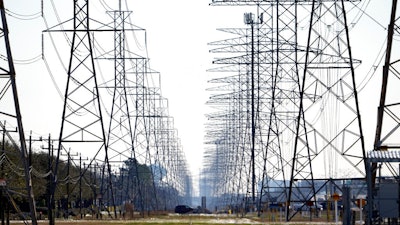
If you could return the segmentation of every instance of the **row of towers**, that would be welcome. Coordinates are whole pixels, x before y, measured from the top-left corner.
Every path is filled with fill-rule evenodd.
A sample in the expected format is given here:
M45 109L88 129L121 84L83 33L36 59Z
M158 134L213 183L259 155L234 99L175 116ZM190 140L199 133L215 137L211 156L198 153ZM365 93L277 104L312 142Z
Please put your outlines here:
M253 11L244 13L244 28L218 29L232 36L228 39L210 43L212 54L219 54L212 63L217 66L208 71L217 74L210 82L211 96L208 103L213 110L208 116L209 122L206 135L208 147L204 155L205 162L201 177L201 194L211 197L212 206L224 210L228 209L237 213L258 212L258 215L271 207L284 207L285 220L290 220L303 210L314 208L318 212L320 202L336 201L343 194L342 201L346 202L343 223L350 224L349 210L356 204L366 212L366 224L397 224L400 216L398 203L399 175L398 163L400 159L398 135L399 119L397 86L399 77L397 45L399 32L398 23L397 0L391 0L389 24L386 28L364 10L371 2L362 5L360 1L333 0L329 1L263 1L241 0L212 0L211 6L234 6ZM363 125L371 123L370 111L364 112L366 120L361 120L359 93L366 85L361 82L372 79L365 71L356 76L356 69L362 61L354 58L350 42L351 38L350 31L361 16L365 15L385 29L386 44L382 49L382 60L371 66L373 72L382 63L381 83L375 134L373 146L366 146ZM370 47L363 46L362 54L376 57ZM366 38L363 34L357 34L358 41ZM366 104L371 104L371 95L369 97ZM349 19L349 12L353 12L353 18ZM366 129L369 135L372 129Z
M57 35L63 36L67 41L69 54L66 72L67 73L59 138L49 141L49 153L52 147L49 171L44 172L48 181L48 216L50 224L54 224L55 216L60 214L60 200L64 201L65 208L63 213L68 215L72 209L72 201L69 196L77 195L82 185L88 186L92 193L91 206L99 216L101 211L107 212L107 217L118 218L128 203L134 207L134 211L169 210L179 203L189 203L192 185L187 163L173 119L168 110L168 101L161 93L160 73L151 68L147 54L136 50L133 46L138 37L145 37L146 30L131 23L129 10L123 8L122 1L118 1L117 7L106 12L111 22L102 22L89 16L89 0L78 0L73 3L73 15L71 19L50 27L43 31L44 43L49 43L61 40ZM1 116L7 116L6 124L2 122L3 137L2 144L12 143L19 156L20 165L13 162L17 170L23 168L25 172L27 197L30 203L32 224L36 224L35 200L32 190L32 168L28 161L15 82L15 71L13 67L4 7L1 2L3 36L8 64L2 67L5 74L0 77L7 81L2 83L2 99L2 107ZM15 173L10 172L1 177L6 183L5 187L10 190L19 186L10 179ZM20 135L18 140L9 142L12 138L7 127L16 126ZM71 164L77 165L77 157L72 152L79 152L79 173L71 177ZM1 165L6 167L6 160L12 160L3 147ZM74 203L82 207L84 200L79 192L79 199ZM52 51L59 51L63 43L57 43ZM51 58L51 51L43 53L45 58ZM67 181L67 188L61 187L59 183ZM12 112L3 111L3 107L12 110ZM64 172L68 171L68 177L62 177ZM10 201L16 197L10 196Z
M228 39L210 43L212 53L218 55L212 63L216 66L208 71L217 74L215 79L209 80L211 96L208 104L215 110L207 116L210 122L206 136L208 147L205 154L205 162L201 177L203 181L202 194L213 197L215 207L227 207L232 210L249 212L254 211L259 213L271 204L282 204L286 211L286 219L290 220L299 212L291 209L295 206L304 209L309 206L317 204L318 196L325 196L329 198L336 192L341 192L342 183L357 183L366 177L365 164L366 152L360 112L359 99L357 90L355 68L362 62L353 57L350 42L349 26L347 12L356 8L354 1L276 1L214 0L209 4L214 7L226 7L233 6L254 11L244 13L244 24L242 28L218 29L230 35Z

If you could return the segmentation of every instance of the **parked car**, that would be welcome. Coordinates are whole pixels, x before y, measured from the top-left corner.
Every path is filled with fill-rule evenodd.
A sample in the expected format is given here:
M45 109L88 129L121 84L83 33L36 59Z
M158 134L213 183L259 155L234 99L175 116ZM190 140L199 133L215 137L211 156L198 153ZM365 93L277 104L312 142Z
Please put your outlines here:
M299 211L308 211L310 210L310 206L306 205L308 204L297 203L295 204L294 204L292 208L294 209L292 210ZM324 210L323 209L323 205L319 203L315 203L315 201L311 207L311 209L316 209L320 211Z
M327 210L328 209L328 205L329 205L329 209L332 210L334 210L334 202L330 202L324 201L325 202L321 202L321 206L322 205L324 210ZM337 208L338 210L342 210L343 208L343 206L342 201L338 201L337 204Z
M175 213L184 214L194 211L192 210L194 209L186 205L179 205L175 207Z

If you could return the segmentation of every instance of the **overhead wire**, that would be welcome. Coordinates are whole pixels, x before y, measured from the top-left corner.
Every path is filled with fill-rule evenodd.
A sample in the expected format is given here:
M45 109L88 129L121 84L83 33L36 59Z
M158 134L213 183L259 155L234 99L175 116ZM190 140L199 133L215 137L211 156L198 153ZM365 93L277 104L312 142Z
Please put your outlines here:
M33 20L41 17L42 16L42 12L40 11L36 13L30 14L22 14L14 12L8 9L5 9L7 14L8 15L14 18L22 20ZM29 65L37 62L41 60L42 58L42 54L39 54L31 58L25 59L21 59L15 58L13 59L15 64L24 65ZM0 56L1 59L3 57L1 56ZM3 59L5 59L4 56Z
M56 88L57 92L62 100L64 100L63 94L62 93L54 77L48 62L46 58L44 53L42 53L42 58L45 65L47 71L50 77L54 87ZM51 32L49 32L49 37L55 51L57 58L61 64L65 72L67 73L68 70L62 59L60 54L56 46L55 41L53 37ZM49 29L49 27L45 16L43 14L43 17L42 17L45 24L46 29Z
M99 98L100 102L100 103L102 106L102 107L105 111L106 115L111 116L111 114L107 109L105 102L104 102L103 98ZM99 74L104 84L106 84L106 81L103 74L101 69L99 69L98 71L97 69L97 74ZM99 61L100 60L95 60L95 64L97 65L97 68L100 68L101 67ZM111 92L110 88L105 87L105 88L108 93L108 94L112 95L112 90Z
M47 71L50 77L54 87L55 87L58 94L62 101L63 100L64 102L64 98L62 93L59 87L58 86L56 81L51 70L48 62L46 58L46 57L43 56L43 61L45 65Z
M382 45L378 54L373 63L373 64L362 81L360 83L357 89L358 93L359 93L364 90L364 89L369 83L377 72L378 65L381 65L385 57L386 49L386 39L385 39Z
M145 52L145 57L147 62L146 66L148 71L149 69L152 73L152 71L150 63L150 59L148 50L147 37L147 32L148 31L144 30L144 46L140 43L135 33L132 20L131 17L128 17L129 23L133 32L131 32L137 46L139 50L144 50ZM150 81L154 87L155 86L157 82L157 87L159 87L159 94L162 95L161 88L161 82L159 79L158 82L154 81L154 77L150 75L150 79L152 80L147 80L148 82ZM125 6L127 10L129 10L129 6L127 0L125 0Z
M6 8L5 10L7 15L20 20L33 20L41 17L41 15L42 15L40 11L36 13L30 14L23 14L17 13ZM40 54L38 55L28 59L19 59L15 58L13 59L15 64L31 64L36 62L40 60L41 59L41 55ZM2 56L0 57L4 59L6 59L2 57Z
M371 0L368 0L366 3L366 5L364 9L360 8L357 3L352 2L353 5L358 9L359 9L361 14L360 15L358 19L355 20L357 21L352 23L356 24L360 21L362 16L364 15L371 19L374 22L379 26L385 30L387 30L388 29L377 20L371 16L371 15L366 12L366 10L369 5Z
M386 39L385 39L373 64L367 73L367 74L360 83L357 88L357 91L360 92L365 88L375 75L377 68L381 63L384 59L385 51L384 52L385 48ZM388 29L384 26L376 19L372 16L366 12L367 8L370 6L371 0L367 0L369 1L363 1L363 5L361 7L360 5L354 2L350 2L353 4L354 8L358 9L358 12L351 23L353 28L357 25L364 15L366 16L384 30Z
M6 9L6 13L10 16L21 20L31 20L36 19L42 16L42 12L39 12L32 14L27 15L16 13L10 10ZM43 54L38 54L38 55L28 59L18 59L14 58L14 62L15 64L26 65L32 64L37 62L41 60L43 56ZM62 95L54 79L54 77L51 72L47 62L48 61L44 60L47 69L55 87L60 96L62 96ZM40 176L37 172L36 175L38 175Z
M146 70L145 72L151 71L150 61L148 52L147 43L147 34L146 30L144 30L145 34L144 41L144 46L140 43L137 37L137 35L135 35L135 28L133 25L131 17L128 17L129 23L130 26L133 31L134 32L131 32L137 46L139 50L144 50L145 52L146 63L145 68L146 66ZM154 87L155 85L154 77L150 76L150 79L146 79L148 87L150 84L151 83ZM129 10L129 6L127 1L125 0L125 4L126 10ZM158 86L161 90L161 85L158 81ZM130 54L132 53L128 52L129 55L132 55ZM128 42L127 44L128 48L129 48Z
M62 59L57 47L54 40L53 36L51 32L48 32L49 34L50 39L56 53L58 59L62 65L65 72L69 71L68 70ZM48 26L47 20L45 16L43 16L43 18L45 25L46 29L49 29L49 24Z
M353 2L354 8L360 9L356 12L358 13L354 16L353 22L350 24L357 24L360 20L361 18L365 13L366 8L368 7L371 1L372 0L368 0L366 1L362 1L362 6L360 7L358 7L359 4L354 3ZM362 9L363 8L365 9Z
M12 11L6 8L5 11L7 15L20 20L33 20L41 17L41 13L40 11L36 13L30 14L20 14Z
M110 59L114 57L112 53L114 51L109 51L107 52L97 40L93 35L92 43L93 42L92 47L93 45L94 58L97 60L94 60L97 68L102 68L102 66L99 62L99 60L108 60L107 57L111 58ZM102 69L99 69L95 71L97 71L97 75L99 75L103 84L107 84L107 80L106 80ZM107 116L111 116L111 114L107 109L106 105L103 98L99 98L101 104L103 109L104 109ZM101 0L98 2L100 2L103 8L107 11L112 11L112 9L108 4L103 1L105 0ZM113 95L111 88L105 87L104 87L109 95ZM105 59L100 58L100 57L104 57Z
M361 82L357 89L359 93L364 89L371 80L374 75L376 71L377 65L381 63L384 57L384 53L382 54L385 44L383 44L371 68ZM359 4L353 3L354 7L359 10L355 17L353 18L353 22L351 23L353 28L357 25L364 15L365 15L372 20L385 31L387 29L374 18L365 11L369 6L371 1L369 0L363 2L364 4L360 6ZM330 154L329 161L333 165L329 165L329 172L330 176L336 176L338 172L338 155L336 154L334 155ZM334 121L338 121L339 118L334 118L334 116L339 116L338 110L340 110L339 106L340 106L338 102L336 102L336 106L330 104L329 109L333 108L336 112L330 115L329 117L334 119ZM333 123L336 127L332 134L336 134L339 126L338 123ZM344 149L337 149L337 151L341 151ZM338 146L336 143L332 146ZM328 120L328 124L331 124ZM333 127L330 128L333 129Z
M375 74L377 70L378 65L380 65L384 59L385 53L386 37L373 63L367 74L364 78L360 83L357 89L358 92L361 92L368 84L371 81ZM383 25L376 19L366 12L367 8L370 6L371 0L366 0L368 1L363 1L363 4L360 8L359 4L352 2L353 6L359 10L352 23L353 25L358 24L361 19L364 15L366 16L374 22L385 31L388 28Z
M145 37L144 39L145 43L144 47L141 45L137 38L135 34L135 32L132 32L133 37L137 46L139 49L140 50L144 50L145 48L146 54L146 58L150 58L148 56L147 41L146 32L145 33ZM134 29L131 17L128 17L129 23L131 27L132 30L134 30ZM127 0L125 0L126 11L127 10L129 10L129 6L128 5Z
M57 21L60 25L61 30L65 30L61 20L58 12L56 7L54 3L54 0L50 0L53 10L54 13L57 19ZM66 33L67 32L63 32L63 34L66 40L70 47L72 44L72 42L68 37ZM49 29L48 25L47 24L46 22L46 28ZM44 16L43 17L44 19Z
M36 56L28 59L18 59L14 58L13 60L15 64L21 64L25 65L32 64L36 62L41 60L42 58L42 54L40 54Z
M98 1L100 2L100 3L106 11L112 11L113 10L112 7L111 7L103 0Z

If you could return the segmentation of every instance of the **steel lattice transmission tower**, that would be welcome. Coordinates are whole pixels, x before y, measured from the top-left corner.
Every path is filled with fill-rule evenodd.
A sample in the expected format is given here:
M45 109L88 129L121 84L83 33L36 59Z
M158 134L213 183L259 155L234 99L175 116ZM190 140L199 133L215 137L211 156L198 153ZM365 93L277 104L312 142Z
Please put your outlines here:
M221 29L235 34L240 37L212 43L221 46L211 51L237 55L218 59L213 63L228 65L211 70L215 72L229 72L237 75L213 80L213 82L226 83L218 88L228 93L212 96L212 103L224 111L209 118L217 118L222 125L218 137L209 142L220 146L214 148L231 153L217 154L218 161L227 167L219 176L231 177L234 169L247 168L242 173L241 184L228 184L232 186L248 187L238 192L238 196L251 196L251 204L263 203L275 200L291 203L298 202L304 204L316 201L316 195L321 188L316 188L315 179L332 179L349 178L348 174L338 173L339 166L351 172L351 177L365 177L365 151L359 111L354 69L360 62L352 58L349 40L345 5L347 1L262 1L222 1L214 0L211 5L232 5L255 6L257 14L247 14L246 18L248 29ZM243 162L234 159L239 154ZM325 168L316 173L315 168ZM287 214L288 221L294 214Z
M72 20L73 26L70 30L72 34L71 44L71 48L67 73L67 79L62 117L57 154L56 165L54 173L55 178L51 189L51 202L54 202L57 180L58 163L60 159L61 152L67 152L71 149L92 156L91 160L83 170L83 175L91 167L96 164L100 165L101 171L95 171L101 175L102 184L99 191L97 186L92 186L93 191L98 194L96 197L101 207L104 194L110 192L113 196L113 191L111 179L111 170L107 153L106 142L103 120L100 104L98 85L94 63L92 40L89 24L89 0L78 0L74 2L74 16ZM111 196L107 205L115 205L113 201L115 197ZM48 32L56 31L57 25L46 31ZM54 225L54 218L51 212L49 219ZM109 184L107 191L104 185L106 183Z
M176 131L173 127L173 120L168 114L168 102L161 94L161 81L159 72L152 70L144 47L139 45L140 37L146 38L146 30L131 23L130 11L122 10L120 1L117 10L106 12L112 17L112 23L107 24L95 31L113 31L113 49L109 51L99 51L97 59L112 62L112 70L113 76L100 85L101 90L108 90L101 93L103 103L110 98L106 105L111 104L111 111L109 115L109 123L107 141L108 159L112 169L115 176L119 174L117 187L115 187L117 206L126 203L131 203L143 212L148 210L171 209L179 202L179 198L190 194L189 188L183 184L187 183L188 172L186 162L177 135ZM99 67L106 72L108 67L103 62ZM136 42L139 46L129 45Z
M300 199L304 199L308 202L315 202L317 191L314 178L337 179L362 178L366 176L365 153L365 147L362 129L355 75L355 66L361 62L353 59L350 44L350 36L347 21L347 14L345 1L322 2L312 1L310 20L303 72L300 82L300 97L296 135L289 192L289 202ZM315 169L325 165L325 174L317 174ZM327 29L328 34L322 35L320 30ZM315 123L315 118L321 118L319 123Z
M113 57L104 59L113 60L114 77L105 83L100 85L100 87L112 90L112 101L109 125L107 136L107 145L109 162L112 167L124 171L131 170L127 179L134 179L131 181L125 181L133 183L134 188L126 187L126 194L120 194L120 201L132 201L136 207L140 208L142 212L150 207L145 198L147 196L156 196L152 179L148 180L143 178L147 174L141 174L145 171L140 171L140 165L145 165L150 166L153 160L152 157L157 155L150 155L150 140L152 136L151 129L156 129L152 126L155 117L150 115L156 112L151 111L154 107L158 93L150 89L147 76L152 76L152 73L157 73L148 68L148 59L133 52L127 47L128 43L127 32L132 32L139 31L146 32L141 28L135 27L127 21L131 12L122 10L120 2L119 9L107 12L113 20L113 27L109 28L113 31L114 44ZM133 164L129 166L135 168L125 168L130 164ZM120 172L124 176L125 172ZM151 182L151 185L145 182ZM156 207L154 203L152 207Z
M139 178L137 160L134 164L135 172L130 171L133 168L124 168L123 162L130 159L136 159L135 149L133 148L134 144L134 140L132 134L134 129L132 126L132 119L129 101L129 94L132 93L133 86L128 77L126 65L129 60L126 55L127 51L126 46L126 31L125 24L130 12L124 11L119 6L119 10L113 11L109 13L113 20L114 28L114 51L113 49L114 56L111 58L114 63L114 78L107 84L104 86L113 90L112 97L112 102L110 119L107 136L107 148L109 152L110 165L115 165L116 168L122 168L129 171L128 173L127 179L131 179L134 177L133 181L128 180L128 183L134 184L133 193L127 190L124 200L121 193L121 198L119 204L122 204L122 201L131 200L142 196ZM139 204L143 205L142 199Z
M374 147L374 151L385 151L400 148L399 142L397 139L399 133L398 128L400 111L399 110L400 101L396 92L391 90L395 90L399 83L399 55L395 50L398 46L395 37L400 33L398 28L399 24L397 12L397 0L393 0L390 21L388 29L387 45L386 52L385 63L383 67L383 71L381 92L380 101L378 109L378 116ZM374 178L376 175L376 171L372 171L375 173Z
M383 67L380 101L378 107L376 131L373 151L369 152L368 157L368 194L367 203L368 213L367 224L382 224L382 220L390 223L398 220L399 214L399 209L398 196L397 192L400 172L398 167L400 160L400 143L398 139L399 135L400 113L400 99L397 90L400 83L399 62L400 56L397 50L400 46L396 38L399 34L399 27L398 0L392 0L390 19L388 29L385 61Z
M1 182L0 189L0 210L2 222L4 224L4 213L6 202L13 207L20 216L25 218L15 202L16 194L21 197L29 203L31 221L33 225L37 225L36 215L36 211L34 195L32 185L31 170L31 166L29 162L27 149L18 96L16 80L16 74L10 45L9 32L3 0L0 0L0 7L1 25L0 30L1 44L0 48L3 59L0 65L0 103L1 107L0 114L0 127L2 135L1 143L0 164L0 178ZM18 141L11 133L18 133ZM21 176L19 171L24 171ZM18 193L22 191L24 193Z

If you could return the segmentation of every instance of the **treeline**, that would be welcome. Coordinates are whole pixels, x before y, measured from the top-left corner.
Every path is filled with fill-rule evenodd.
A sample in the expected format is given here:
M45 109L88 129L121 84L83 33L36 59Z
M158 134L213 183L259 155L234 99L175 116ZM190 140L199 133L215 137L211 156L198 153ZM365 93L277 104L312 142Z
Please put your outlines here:
M154 165L149 166L138 163L136 159L130 158L121 163L121 168L112 171L111 176L106 165L102 165L82 159L78 156L72 157L68 154L63 156L63 160L59 160L58 165L57 182L54 201L52 207L54 208L56 217L62 217L78 215L88 215L99 216L102 212L111 215L115 213L124 214L129 212L133 215L133 211L140 212L158 210L172 210L180 202L185 201L176 189L168 183L167 172L164 168ZM46 215L50 203L49 199L51 186L55 178L54 173L56 165L55 152L34 150L28 158L30 164L33 190L35 198L38 216ZM9 143L1 143L2 148L0 178L6 180L7 184L5 191L13 194L13 198L21 211L28 212L29 206L25 198L18 196L17 191L23 197L25 187L25 176L20 153ZM6 196L3 192L2 201L6 201Z

